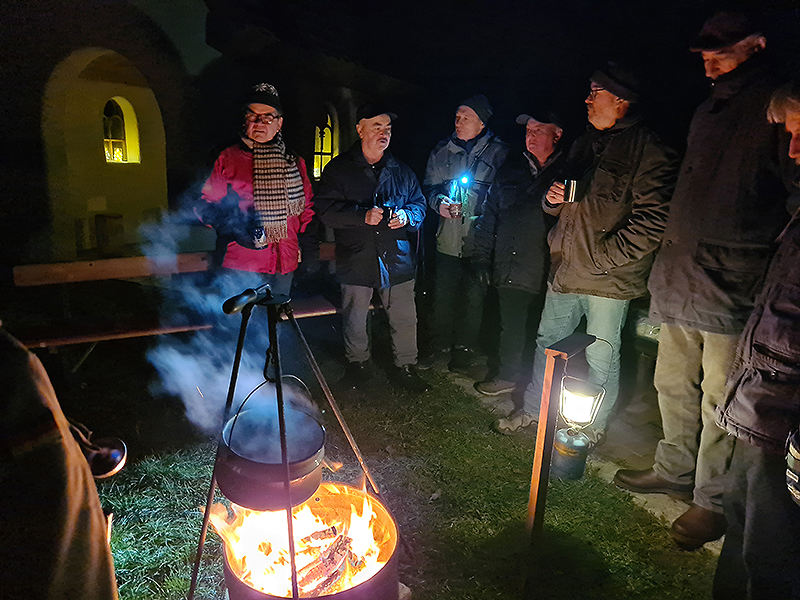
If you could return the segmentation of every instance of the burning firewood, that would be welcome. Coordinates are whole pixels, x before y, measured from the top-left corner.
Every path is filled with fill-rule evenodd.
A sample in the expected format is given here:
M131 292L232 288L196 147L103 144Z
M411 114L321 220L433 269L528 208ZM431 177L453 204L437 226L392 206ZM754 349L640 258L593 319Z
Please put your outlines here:
M338 569L312 590L305 595L308 597L318 597L331 591L339 581L341 574Z
M328 578L332 574L337 571L346 558L349 551L352 539L344 535L340 535L325 552L321 553L319 557L298 571L298 584L303 587L306 587L315 581Z
M336 537L338 533L335 525L334 525L326 529L315 532L301 539L300 542L304 544L309 544L313 541L316 541L330 539Z

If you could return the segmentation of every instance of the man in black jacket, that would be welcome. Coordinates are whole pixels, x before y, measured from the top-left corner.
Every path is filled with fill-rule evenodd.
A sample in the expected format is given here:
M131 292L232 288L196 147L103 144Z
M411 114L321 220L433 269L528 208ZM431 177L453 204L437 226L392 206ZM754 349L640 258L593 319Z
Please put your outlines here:
M500 316L500 335L497 357L493 359L489 378L474 385L476 391L488 396L494 396L515 390L522 371L521 360L525 345L529 312L537 307L541 310L541 297L545 284L549 258L547 231L552 222L542 209L542 198L560 173L563 155L557 146L564 132L554 115L540 116L541 121L522 113L515 121L526 128L525 151L511 155L497 173L483 207L483 214L476 220L473 259L478 271L488 280L498 289Z
M714 582L714 598L718 600L800 598L800 485L796 478L800 468L800 459L788 459L794 463L794 496L787 487L790 478L787 468L787 438L800 427L800 213L799 209L779 238L779 245L766 276L765 283L741 337L724 407L718 410L717 422L736 438L724 493L724 513L728 524ZM769 121L783 124L792 135L788 156L800 165L800 82L780 89L773 95L768 111Z
M316 195L318 213L323 224L333 229L336 243L336 267L342 293L343 330L345 353L348 363L343 382L347 387L355 387L370 377L370 350L367 322L372 294L377 290L389 319L395 367L389 374L397 384L410 391L425 392L429 387L415 372L417 357L417 322L414 292L415 263L408 232L417 230L424 218L426 204L418 180L409 167L399 162L387 151L391 137L391 124L396 115L372 104L359 107L357 114L357 132L362 141L347 152L330 161L323 172Z
M726 527L722 503L725 470L732 452L732 437L715 425L715 410L724 400L726 379L734 358L737 341L750 312L773 251L773 241L789 219L786 204L788 193L780 174L786 159L780 128L766 120L766 106L777 85L763 56L766 40L748 17L738 13L719 13L706 21L692 50L702 53L706 76L712 80L713 94L695 111L662 245L649 281L652 320L661 323L655 380L664 435L656 450L654 467L643 471L620 470L613 479L619 487L641 493L663 493L693 501L689 509L672 524L672 537L684 548L696 548L723 535Z

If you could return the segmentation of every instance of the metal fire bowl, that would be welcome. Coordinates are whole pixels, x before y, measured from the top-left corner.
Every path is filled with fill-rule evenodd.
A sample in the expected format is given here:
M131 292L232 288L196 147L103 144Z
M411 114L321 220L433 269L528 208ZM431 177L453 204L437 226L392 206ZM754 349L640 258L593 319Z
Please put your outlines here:
M393 530L394 534L392 541L393 547L384 546L384 551L391 551L391 556L381 569L369 579L351 588L337 593L319 596L316 598L342 600L399 600L399 561L397 549L399 545L399 531L395 520L387 508L372 496L376 512L383 525ZM276 596L254 589L237 577L229 566L228 549L224 550L224 575L229 594L230 600L284 600L284 597ZM330 494L323 485L317 494L313 494L312 506L318 502L324 504L326 495ZM336 482L336 487L350 494L367 495L367 493L347 485Z
M280 456L280 438L277 423L264 419L260 411L244 410L226 424L218 452L216 468L216 478L220 489L229 500L243 507L259 511L286 509L287 504L296 505L305 501L313 495L321 483L325 433L323 426L310 415L295 410L287 411L287 449L290 484L288 499L285 488L285 470Z

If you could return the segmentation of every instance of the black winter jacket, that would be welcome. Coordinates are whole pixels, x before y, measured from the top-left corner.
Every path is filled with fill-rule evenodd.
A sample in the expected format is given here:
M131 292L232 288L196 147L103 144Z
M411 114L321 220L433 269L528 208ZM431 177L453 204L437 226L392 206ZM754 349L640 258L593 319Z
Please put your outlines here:
M565 169L573 179L579 179L584 192L573 202L551 206L544 199L543 206L548 213L558 217L558 222L549 233L551 260L550 277L554 291L628 300L644 295L647 290L647 280L666 222L678 164L677 155L637 118L627 116L608 129L599 131L592 128L572 145Z
M425 216L426 204L418 180L410 168L398 161L387 151L376 165L370 165L363 156L359 142L352 149L330 161L323 172L315 198L317 211L323 224L333 229L336 243L336 270L339 283L379 288L406 282L415 277L415 259L409 233L417 231ZM407 226L396 229L388 228L390 209L404 209L409 220ZM366 212L375 206L384 207L384 217L378 225L372 226L365 223Z
M726 404L716 417L719 425L739 438L773 453L782 454L787 437L800 423L800 210L779 238L779 247L770 265L765 282L739 343L737 357L732 372Z
M542 199L553 182L560 177L564 155L558 150L534 176L528 157L522 153L510 156L499 170L484 202L483 213L476 222L474 260L487 265L491 262L493 286L519 289L536 294L543 290L549 266L549 248L547 242L547 231L555 220L542 210Z
M715 81L712 94L696 111L690 127L687 150L681 167L662 246L650 276L651 316L655 321L681 325L713 333L735 335L740 333L751 311L774 248L773 242L789 219L786 201L794 167L789 166L781 126L767 122L766 108L776 83L758 54Z

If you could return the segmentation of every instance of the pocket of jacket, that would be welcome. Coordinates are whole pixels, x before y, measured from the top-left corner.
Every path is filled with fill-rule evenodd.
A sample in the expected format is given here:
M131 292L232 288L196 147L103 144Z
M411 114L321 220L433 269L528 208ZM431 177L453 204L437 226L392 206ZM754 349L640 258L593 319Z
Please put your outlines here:
M628 185L631 175L631 166L613 161L607 160L598 165L594 174L591 191L596 197L615 202L621 200Z
M716 242L711 240L699 240L695 255L695 261L718 288L726 294L732 304L737 307L751 305L759 291L771 257L773 249L770 245L747 243Z

